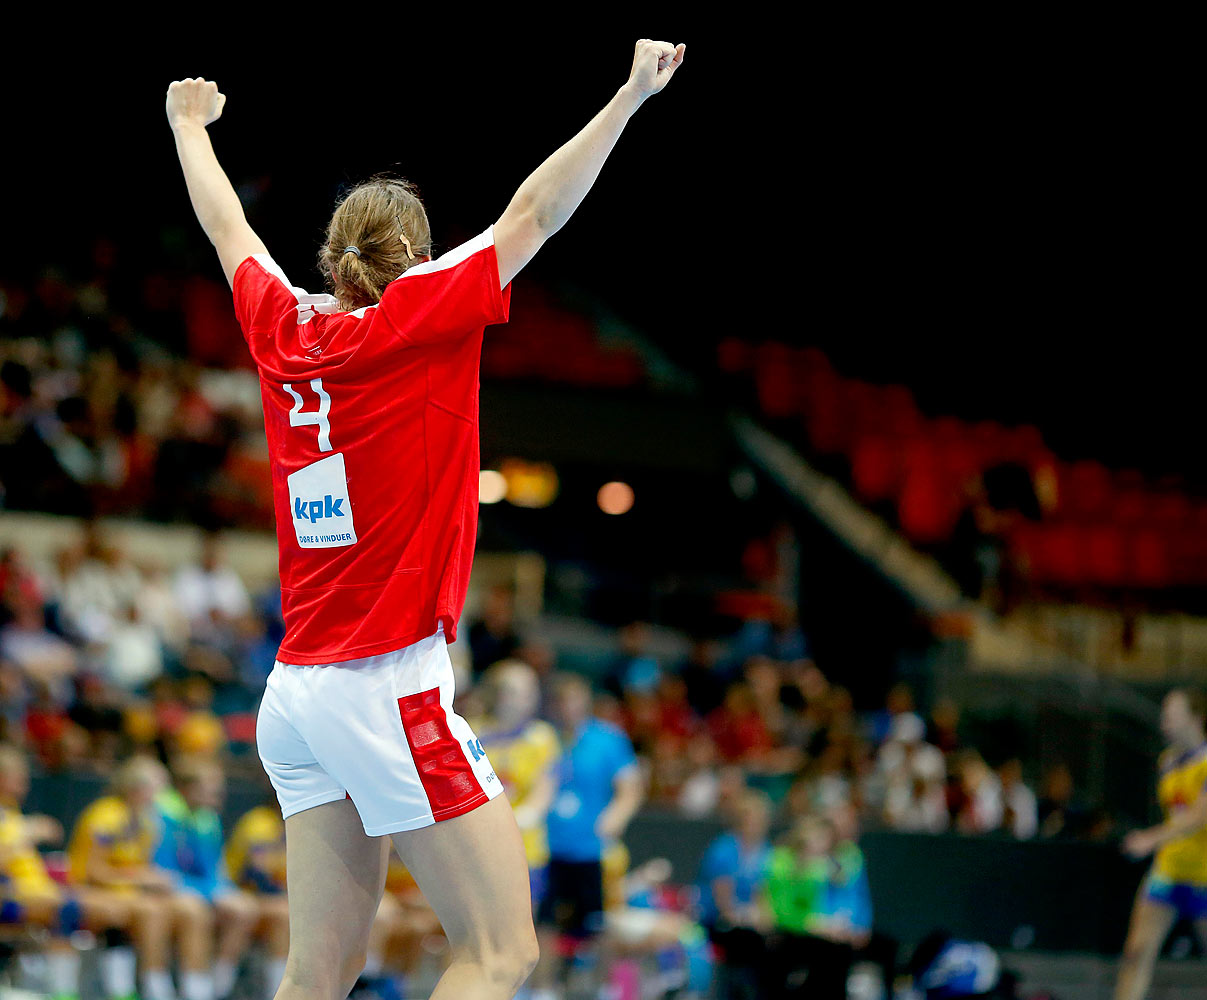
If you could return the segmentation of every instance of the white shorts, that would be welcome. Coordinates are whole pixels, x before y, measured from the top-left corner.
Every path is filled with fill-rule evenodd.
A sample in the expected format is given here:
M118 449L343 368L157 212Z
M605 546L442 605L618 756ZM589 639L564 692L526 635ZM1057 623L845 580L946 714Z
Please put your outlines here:
M308 666L274 663L257 718L257 750L275 789L284 818L328 802L349 798L358 810L366 835L377 836L421 828L468 812L499 794L503 788L468 723L453 711L454 676L442 625L435 634L396 651L328 665Z

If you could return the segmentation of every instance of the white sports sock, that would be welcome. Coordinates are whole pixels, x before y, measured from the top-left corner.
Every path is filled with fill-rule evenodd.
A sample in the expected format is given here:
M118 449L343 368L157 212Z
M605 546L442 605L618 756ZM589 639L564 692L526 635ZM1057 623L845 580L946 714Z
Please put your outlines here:
M111 1000L118 998L128 998L134 995L136 990L136 968L137 960L133 948L123 946L105 948L99 957L101 981L106 995Z
M56 949L47 952L47 981L52 996L78 995L80 958L79 953L71 949Z
M144 1000L177 1000L174 986L169 972L164 969L145 971L142 977L143 986L142 991Z
M286 966L286 958L269 958L265 965L265 1000L273 1000L284 977Z
M214 1000L214 983L212 974L202 972L185 971L182 977L182 988L183 1000Z
M215 961L213 971L213 996L219 1000L228 996L233 990L237 975L237 966L228 960L219 959Z

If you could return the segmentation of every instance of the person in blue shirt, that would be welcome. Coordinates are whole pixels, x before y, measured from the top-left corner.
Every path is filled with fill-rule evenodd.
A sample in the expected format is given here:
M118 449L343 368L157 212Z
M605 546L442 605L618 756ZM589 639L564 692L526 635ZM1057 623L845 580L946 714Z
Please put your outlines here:
M568 673L556 679L553 686L553 710L563 749L554 774L556 790L547 821L550 860L546 893L537 912L542 946L542 964L533 980L548 989L555 972L558 935L580 943L603 930L603 883L602 858L608 845L620 839L644 797L644 781L630 740L619 728L592 717L592 689L586 678ZM539 985L532 996L543 995Z
M179 891L197 896L211 910L217 929L217 945L213 961L212 982L196 991L220 999L232 993L239 963L260 920L260 908L255 898L234 886L227 877L223 859L224 836L218 812L224 792L224 775L218 763L208 758L181 758L172 766L173 787L162 792L156 799L160 836L153 861L172 876ZM206 939L180 943L182 953L191 952L197 957L210 952L212 943L204 925Z
M745 1000L759 995L760 970L765 956L765 934L767 919L760 905L761 891L767 876L771 853L768 837L771 809L770 800L761 792L749 789L737 800L733 813L733 830L717 837L708 848L701 862L699 882L699 919L722 956L718 971L716 996L721 1000Z

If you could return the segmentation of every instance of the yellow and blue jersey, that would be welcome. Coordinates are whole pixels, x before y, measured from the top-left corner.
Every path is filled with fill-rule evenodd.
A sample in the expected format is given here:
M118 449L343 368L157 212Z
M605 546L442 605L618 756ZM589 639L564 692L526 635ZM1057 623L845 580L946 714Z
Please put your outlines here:
M0 897L16 899L26 899L32 896L53 896L59 893L58 887L50 877L40 854L24 837L24 818L19 810L8 806L0 806Z
M72 882L83 884L93 881L92 873L88 872L88 858L95 844L100 846L109 865L121 872L138 873L150 863L157 839L157 832L152 818L134 813L122 798L115 796L105 796L92 803L77 820L67 851L69 872Z
M240 888L259 893L278 893L286 890L285 826L278 809L268 806L260 806L249 811L237 823L225 846L225 864L229 879Z
M1161 807L1167 819L1193 804L1202 795L1207 794L1207 743L1194 750L1179 754L1168 750L1161 756L1158 796ZM1207 888L1207 826L1183 837L1163 845L1157 852L1153 866L1153 873L1165 881Z
M560 754L560 742L554 728L548 723L541 720L533 720L513 732L491 733L488 722L474 727L481 735L496 775L500 778L513 808L522 806L536 787L543 774L549 773ZM549 863L549 849L545 823L522 832L527 861L530 869L542 868Z

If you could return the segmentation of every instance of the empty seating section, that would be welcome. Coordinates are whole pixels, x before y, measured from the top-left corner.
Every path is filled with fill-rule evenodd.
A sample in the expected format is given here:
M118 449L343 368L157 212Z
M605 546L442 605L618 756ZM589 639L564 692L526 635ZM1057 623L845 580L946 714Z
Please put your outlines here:
M600 387L627 387L641 384L645 375L643 363L637 351L625 345L601 345L596 325L586 316L558 305L553 297L538 287L526 286L513 292L509 323L489 328L483 347L481 370L484 376L502 379L522 379Z
M1090 589L1111 592L1207 586L1207 504L1175 488L1154 486L1133 470L1113 470L1095 461L1064 461L1052 453L1035 426L1008 427L992 421L970 422L951 417L928 418L920 412L909 389L900 385L876 385L839 375L821 351L769 341L757 345L727 337L718 347L718 364L724 375L749 380L761 415L780 431L788 430L814 459L844 459L852 491L859 500L892 516L903 533L917 545L939 547L950 538L983 473L996 466L1014 464L1029 471L1041 512L1038 520L1020 516L1007 533L1008 549L1034 585L1057 592Z

